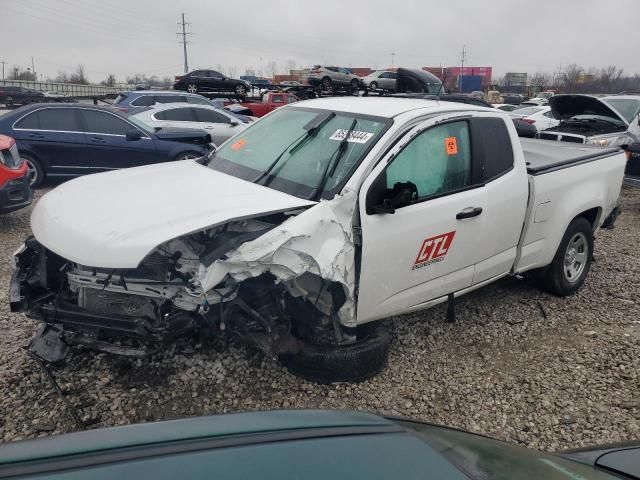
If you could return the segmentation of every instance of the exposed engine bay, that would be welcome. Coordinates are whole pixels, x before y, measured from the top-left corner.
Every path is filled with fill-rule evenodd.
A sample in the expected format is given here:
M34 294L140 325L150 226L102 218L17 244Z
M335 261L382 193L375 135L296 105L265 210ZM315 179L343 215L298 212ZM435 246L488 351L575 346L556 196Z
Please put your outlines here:
M627 126L621 121L608 116L590 115L577 115L570 118L561 120L559 125L545 130L544 132L560 132L581 135L586 137L605 134L623 132L627 130Z
M66 260L47 249L32 236L16 258L18 268L12 280L11 307L45 323L42 332L30 344L31 351L48 362L58 362L66 356L68 346L77 345L120 355L141 356L153 353L176 339L190 334L227 332L239 336L272 357L297 352L299 339L312 339L314 343L346 343L352 338L350 320L355 317L353 272L354 248L350 230L343 225L350 223L350 212L339 209L348 202L324 201L313 210L325 220L307 220L302 209L235 221L196 232L159 245L134 269L109 269L86 266ZM314 224L324 232L307 231Z

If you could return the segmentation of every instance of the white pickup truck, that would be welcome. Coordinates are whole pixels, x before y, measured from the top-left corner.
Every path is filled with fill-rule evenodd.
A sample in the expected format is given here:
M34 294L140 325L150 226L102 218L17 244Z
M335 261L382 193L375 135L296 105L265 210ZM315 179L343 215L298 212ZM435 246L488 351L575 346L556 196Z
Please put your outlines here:
M463 104L403 98L329 98L296 103L271 113L225 143L206 159L167 163L93 175L69 181L43 196L32 213L32 236L16 254L16 269L11 282L10 307L44 323L42 331L31 341L30 351L51 362L59 361L74 344L123 355L146 355L191 332L238 335L284 363L295 373L319 382L358 381L380 372L386 361L391 337L380 320L449 301L452 308L457 297L505 276L531 272L541 287L556 295L570 295L582 285L590 267L595 233L615 210L627 158L620 150L518 138L511 119L501 111Z

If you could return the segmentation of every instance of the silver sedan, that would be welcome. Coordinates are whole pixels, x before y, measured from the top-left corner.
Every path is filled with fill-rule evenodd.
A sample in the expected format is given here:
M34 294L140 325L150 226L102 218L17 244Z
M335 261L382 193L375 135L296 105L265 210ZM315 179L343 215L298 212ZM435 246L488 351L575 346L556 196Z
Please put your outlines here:
M384 90L393 92L396 88L397 75L396 72L390 71L377 71L370 74L362 79L362 84L371 91Z
M171 127L203 129L210 133L213 143L218 146L248 126L242 119L227 111L207 105L180 103L159 104L131 116L153 128Z

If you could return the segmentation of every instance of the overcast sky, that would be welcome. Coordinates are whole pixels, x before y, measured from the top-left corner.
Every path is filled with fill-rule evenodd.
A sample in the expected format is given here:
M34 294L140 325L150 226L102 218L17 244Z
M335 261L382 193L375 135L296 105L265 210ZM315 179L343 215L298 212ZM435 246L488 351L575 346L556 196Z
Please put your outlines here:
M98 82L112 72L120 80L134 73L172 77L183 72L182 46L178 43L180 13L185 12L191 42L188 47L190 69L223 66L226 73L243 74L246 68L260 69L261 57L264 71L269 62L276 61L280 74L291 59L300 67L321 64L379 68L389 67L395 52L395 65L411 67L460 65L461 50L466 44L468 66L494 66L494 77L509 71L555 71L562 65L577 63L583 66L604 67L613 63L629 73L640 73L640 0L368 0L359 2L346 0L299 1L261 0L0 0L0 59L7 62L6 69L14 66L29 67L33 56L36 71L45 77L54 77L61 70L72 71L78 63L84 64L89 80Z

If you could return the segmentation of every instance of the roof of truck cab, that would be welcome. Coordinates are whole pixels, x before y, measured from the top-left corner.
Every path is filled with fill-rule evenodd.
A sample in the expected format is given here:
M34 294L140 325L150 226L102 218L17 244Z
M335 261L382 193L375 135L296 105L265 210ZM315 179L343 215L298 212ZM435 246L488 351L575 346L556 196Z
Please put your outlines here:
M433 110L433 113L451 111L470 111L470 110L499 112L498 110L466 104L433 100L406 98L376 97L329 97L298 102L290 105L291 108L314 108L326 110L347 112L362 115L367 115L390 118L415 110Z

